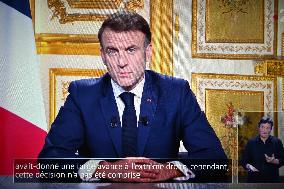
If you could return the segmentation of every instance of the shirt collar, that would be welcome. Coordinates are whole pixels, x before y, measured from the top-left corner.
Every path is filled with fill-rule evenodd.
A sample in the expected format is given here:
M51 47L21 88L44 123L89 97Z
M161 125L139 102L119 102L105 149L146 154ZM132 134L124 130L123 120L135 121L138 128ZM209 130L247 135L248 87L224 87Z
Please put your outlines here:
M134 94L136 96L140 98L142 98L142 94L145 81L145 75L142 80L136 85L136 87L129 91L124 90L121 86L120 86L112 79L111 78L111 83L113 90L115 98L118 98L120 94L122 94L124 92L130 92Z
M270 136L266 139L265 143L272 141L271 140L271 135L268 135ZM260 137L260 136L259 134L257 138L258 142L262 142L263 144L263 142Z

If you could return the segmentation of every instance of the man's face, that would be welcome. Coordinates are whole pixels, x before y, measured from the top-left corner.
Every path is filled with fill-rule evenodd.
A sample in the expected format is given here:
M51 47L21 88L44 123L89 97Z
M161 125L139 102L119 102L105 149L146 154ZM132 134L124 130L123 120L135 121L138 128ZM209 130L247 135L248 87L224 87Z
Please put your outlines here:
M267 139L269 136L272 129L270 124L268 123L264 123L266 124L261 124L259 127L259 134L262 139Z
M152 49L151 45L145 46L145 34L139 31L134 31L116 32L106 27L102 35L102 41L101 56L104 63L107 67L109 73L113 80L119 85L128 91L132 89L143 79L145 71L146 65L146 61L150 61L152 53Z

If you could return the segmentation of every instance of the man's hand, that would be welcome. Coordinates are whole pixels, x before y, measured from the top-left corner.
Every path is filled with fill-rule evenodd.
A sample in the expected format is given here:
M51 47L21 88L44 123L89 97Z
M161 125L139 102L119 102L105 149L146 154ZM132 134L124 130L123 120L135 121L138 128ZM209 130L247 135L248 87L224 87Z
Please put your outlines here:
M166 181L177 177L181 177L185 175L174 165L170 163L164 163L162 167L157 175L157 177L153 180L151 181L153 182L157 182Z
M273 153L271 157L266 154L265 155L266 162L275 164L279 164L279 160L275 158L275 157Z
M258 172L260 171L250 164L247 164L246 167L248 170L249 171L254 172Z
M154 182L165 181L177 177L184 176L173 164L170 168L170 163L162 164L147 158L127 158L113 162L108 162L104 161L99 163L99 166L96 171L93 175L93 177L97 177L97 175L104 176L99 178L104 178L116 182Z

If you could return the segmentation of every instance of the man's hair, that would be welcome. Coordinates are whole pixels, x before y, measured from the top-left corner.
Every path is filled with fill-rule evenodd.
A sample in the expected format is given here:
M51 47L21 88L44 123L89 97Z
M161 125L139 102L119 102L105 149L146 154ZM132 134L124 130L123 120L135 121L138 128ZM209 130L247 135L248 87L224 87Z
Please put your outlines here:
M258 126L259 128L261 124L266 124L266 123L270 124L271 128L273 127L273 121L271 117L265 116L261 118L258 124Z
M101 45L102 47L102 35L105 29L108 28L116 32L135 31L139 31L145 34L145 46L147 46L151 41L151 33L149 25L145 19L140 15L134 12L120 11L109 16L103 23L100 29L99 28L98 37Z

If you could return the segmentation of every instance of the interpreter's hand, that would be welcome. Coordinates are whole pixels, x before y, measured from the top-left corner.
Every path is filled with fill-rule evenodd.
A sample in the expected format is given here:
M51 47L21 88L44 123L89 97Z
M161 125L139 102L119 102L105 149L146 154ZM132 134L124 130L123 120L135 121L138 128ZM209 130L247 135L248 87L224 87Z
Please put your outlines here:
M98 174L103 175L102 179L107 179L111 181L118 182L152 182L158 179L158 175L160 171L160 169L159 168L155 168L154 167L149 165L157 165L158 163L150 159L146 158L139 158L135 157L137 158L128 158L120 160L113 162L109 162L103 161L99 163L99 166L96 171L93 175Z
M258 172L260 171L250 164L247 164L246 167L248 170L249 171L254 172Z
M266 162L275 164L279 164L279 160L275 158L275 157L273 153L271 157L266 154L265 155Z

